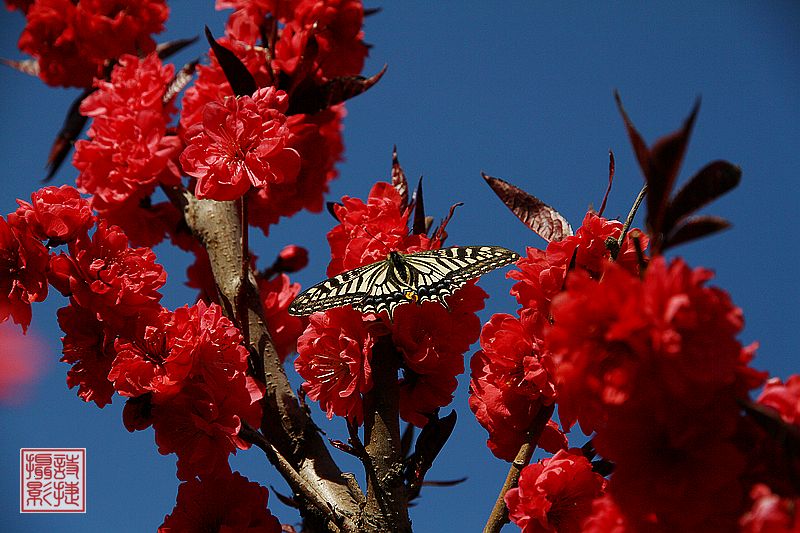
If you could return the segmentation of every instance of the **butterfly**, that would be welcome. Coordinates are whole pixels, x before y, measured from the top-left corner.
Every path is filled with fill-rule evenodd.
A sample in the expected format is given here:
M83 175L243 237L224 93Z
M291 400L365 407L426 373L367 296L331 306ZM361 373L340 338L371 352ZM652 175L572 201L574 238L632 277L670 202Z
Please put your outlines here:
M342 306L351 305L362 313L377 313L387 311L391 320L395 307L411 302L437 301L447 309L445 297L452 294L469 280L518 260L520 256L515 252L498 246L462 246L404 254L392 250L386 259L345 272L312 286L297 296L288 308L291 315L308 315L312 313Z

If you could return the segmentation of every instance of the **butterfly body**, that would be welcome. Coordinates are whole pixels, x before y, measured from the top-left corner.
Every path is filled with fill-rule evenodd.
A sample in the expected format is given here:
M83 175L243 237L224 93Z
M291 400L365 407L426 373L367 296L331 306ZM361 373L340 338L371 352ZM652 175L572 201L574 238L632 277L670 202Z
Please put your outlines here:
M468 281L490 271L516 261L520 257L517 253L501 247L489 246L464 246L404 254L394 251L390 252L386 259L342 273L311 287L299 295L289 307L289 314L304 315L349 304L363 313L377 313L387 311L391 319L394 309L399 305L411 302L437 301L447 307L445 299Z

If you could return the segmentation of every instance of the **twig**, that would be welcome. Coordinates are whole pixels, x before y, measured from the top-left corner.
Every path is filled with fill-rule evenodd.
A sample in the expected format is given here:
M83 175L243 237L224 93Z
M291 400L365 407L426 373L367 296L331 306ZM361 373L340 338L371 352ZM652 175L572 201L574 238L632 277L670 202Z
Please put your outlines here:
M507 477L485 526L483 533L498 533L505 524L509 522L504 497L508 490L517 486L521 470L529 464L545 426L552 416L554 409L554 405L540 407L539 411L533 421L526 442L522 445L509 470Z

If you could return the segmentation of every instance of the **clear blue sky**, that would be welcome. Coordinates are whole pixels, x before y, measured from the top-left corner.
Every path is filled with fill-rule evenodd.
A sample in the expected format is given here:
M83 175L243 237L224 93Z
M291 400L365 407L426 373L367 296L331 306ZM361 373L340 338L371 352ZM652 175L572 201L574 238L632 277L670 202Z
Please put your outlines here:
M430 214L441 218L453 202L465 202L448 228L451 244L496 244L519 250L545 244L508 213L480 178L480 170L507 179L557 207L577 227L588 205L599 205L606 183L609 148L616 154L617 178L607 215L624 217L642 179L611 96L618 89L632 119L649 142L679 126L699 94L703 104L681 175L683 180L712 159L726 159L743 167L743 185L708 210L731 220L733 230L676 250L693 265L715 269L717 281L744 310L747 323L742 342L761 341L755 365L783 378L798 369L800 285L797 280L797 215L800 150L800 4L788 1L757 5L738 2L674 2L646 6L639 2L617 2L601 7L594 2L542 5L527 2L403 2L367 3L384 10L366 21L366 39L373 44L366 70L370 74L389 64L387 75L374 89L349 103L345 137L347 159L328 199L349 195L364 197L374 181L388 177L392 144L396 144L408 176L425 175L425 202ZM101 410L80 401L66 386L55 310L65 302L55 293L46 303L35 306L32 333L42 337L50 351L48 363L27 404L12 408L0 405L0 530L14 532L153 531L173 508L177 486L174 456L159 456L150 430L129 435L121 423L121 400ZM411 515L417 532L474 531L481 529L508 468L485 448L486 435L467 409L467 377L462 377L454 404L460 418L454 434L429 475L430 479L470 478L457 488L427 488ZM0 213L10 212L39 185L49 145L75 92L49 89L36 79L6 69L0 71L0 145L4 150L0 179ZM88 451L88 512L84 515L18 515L18 450L22 447L85 447ZM328 213L299 215L276 228L269 240L255 239L256 252L267 261L286 243L302 244L311 250L311 265L296 278L305 286L323 278L329 255L324 235L334 223ZM173 14L163 39L199 34L206 23L220 35L224 19L209 1L172 1ZM194 299L194 294L182 285L188 258L162 246L156 251L170 275L162 304L174 308ZM258 451L241 452L232 465L252 479L288 492ZM481 317L516 310L503 274L493 272L480 282L492 297ZM15 43L23 24L20 14L0 12L0 56L19 58ZM296 515L271 497L271 509L285 522L294 523ZM325 426L331 438L346 439L345 427L339 422ZM54 182L74 183L74 170L66 167ZM181 63L206 49L198 45L175 60ZM342 465L360 473L359 466L343 459Z

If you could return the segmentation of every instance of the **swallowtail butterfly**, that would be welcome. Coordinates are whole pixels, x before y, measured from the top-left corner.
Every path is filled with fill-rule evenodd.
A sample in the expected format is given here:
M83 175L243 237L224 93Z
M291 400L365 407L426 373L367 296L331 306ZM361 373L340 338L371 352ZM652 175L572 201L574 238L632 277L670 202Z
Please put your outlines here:
M447 308L445 299L468 281L520 259L516 252L497 246L463 246L405 254L394 251L390 252L387 259L344 272L309 288L297 296L287 310L293 315L304 315L350 304L362 313L377 313L387 311L391 320L395 308L399 305L411 302L437 301Z

